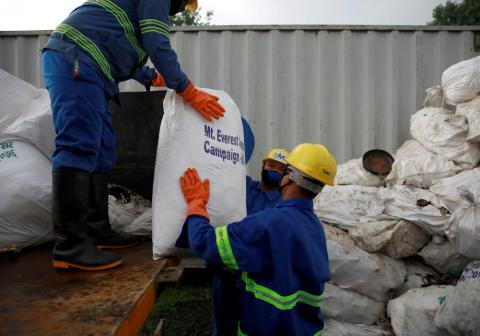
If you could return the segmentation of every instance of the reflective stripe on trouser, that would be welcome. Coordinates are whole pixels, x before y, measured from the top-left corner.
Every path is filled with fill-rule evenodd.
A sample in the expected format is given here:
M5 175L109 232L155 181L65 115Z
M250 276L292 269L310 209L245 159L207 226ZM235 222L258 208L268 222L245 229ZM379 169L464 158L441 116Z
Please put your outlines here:
M79 77L73 78L73 71L74 65L66 59L65 55L58 51L48 50L43 53L43 59L44 80L50 95L56 136L55 141L56 148L52 158L53 169L66 168L75 168L90 172L102 172L112 167L115 162L115 135L111 123L112 115L109 106L109 100L104 87L104 80L96 70L85 63L79 62Z

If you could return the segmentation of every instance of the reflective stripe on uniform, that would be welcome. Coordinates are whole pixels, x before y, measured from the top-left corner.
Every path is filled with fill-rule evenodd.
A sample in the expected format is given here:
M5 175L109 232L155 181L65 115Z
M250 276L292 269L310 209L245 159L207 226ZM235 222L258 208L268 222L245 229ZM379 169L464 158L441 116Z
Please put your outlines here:
M100 6L112 14L116 18L118 22L123 28L124 32L132 47L137 53L139 57L139 61L141 61L145 58L146 54L144 50L140 46L136 38L134 28L125 11L111 0L90 0L88 1L96 4Z
M241 330L240 326L240 323L239 322L237 332L237 336L248 336Z
M55 32L65 35L73 41L89 54L98 64L102 72L106 77L112 81L114 81L111 71L110 65L107 59L95 43L86 36L81 32L75 28L69 25L65 24L60 24L55 30Z
M233 269L238 270L238 266L234 255L233 254L232 248L229 240L227 226L224 226L215 228L216 242L218 251L221 258L224 264L229 268Z
M320 307L321 302L323 299L323 295L314 295L301 290L287 296L283 296L268 288L258 284L252 279L249 278L247 273L243 271L242 275L242 279L246 286L246 291L251 293L258 299L268 303L274 306L280 310L288 310L294 308L296 304L300 302L314 307Z
M143 34L150 33L157 33L166 36L168 39L170 34L169 31L169 25L159 20L153 19L145 19L139 21L141 29L141 33Z

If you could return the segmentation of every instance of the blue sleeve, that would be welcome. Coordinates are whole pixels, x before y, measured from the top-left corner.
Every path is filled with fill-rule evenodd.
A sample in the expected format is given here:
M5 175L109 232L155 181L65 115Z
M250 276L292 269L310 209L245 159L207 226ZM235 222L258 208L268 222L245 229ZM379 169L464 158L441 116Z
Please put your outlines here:
M246 161L248 165L254 150L255 144L255 139L254 134L247 120L242 117L241 120L242 120L244 139L244 146Z
M182 92L186 89L189 83L187 77L181 68L176 55L170 44L169 29L169 20L170 0L138 0L137 11L142 37L142 41L145 48L156 69L163 77L167 87Z
M262 222L255 215L247 217L242 221L215 228L212 227L207 219L199 216L191 216L187 219L189 244L194 254L210 263L225 266L231 269L249 272L261 272L270 267L272 263L268 240L268 232Z
M259 182L255 181L249 176L247 174L246 179L246 200L247 214L250 214L251 212L258 194L258 191L256 187L257 186Z
M147 66L142 66L144 67L139 68L134 75L133 78L134 79L141 84L146 86L151 84L152 80L156 79L156 70Z

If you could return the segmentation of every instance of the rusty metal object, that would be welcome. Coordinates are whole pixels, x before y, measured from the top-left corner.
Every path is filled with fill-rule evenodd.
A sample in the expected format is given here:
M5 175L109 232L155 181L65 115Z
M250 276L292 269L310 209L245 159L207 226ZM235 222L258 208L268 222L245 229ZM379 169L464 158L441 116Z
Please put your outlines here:
M99 272L55 271L51 265L51 246L46 246L24 250L20 256L14 260L0 260L0 335L135 335L142 326L156 300L157 294L157 279L167 260L153 261L151 243L143 242L132 248L118 250L124 257L124 263L120 268Z
M378 149L374 149L369 151L364 154L362 159L364 168L371 173L376 175L383 176L387 176L391 171L394 159L389 153L383 150Z

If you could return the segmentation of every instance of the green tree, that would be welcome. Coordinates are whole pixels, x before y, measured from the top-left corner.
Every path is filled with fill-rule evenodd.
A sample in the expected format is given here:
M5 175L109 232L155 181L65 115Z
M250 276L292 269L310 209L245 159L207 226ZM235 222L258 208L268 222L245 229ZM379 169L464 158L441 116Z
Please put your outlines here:
M207 11L205 17L200 13L201 7L196 12L192 13L186 10L170 18L170 25L175 27L176 26L206 26L210 25L210 22L213 16L213 11Z
M444 5L440 5L433 9L433 21L428 24L437 25L480 25L480 0L466 0L460 1L448 0Z

